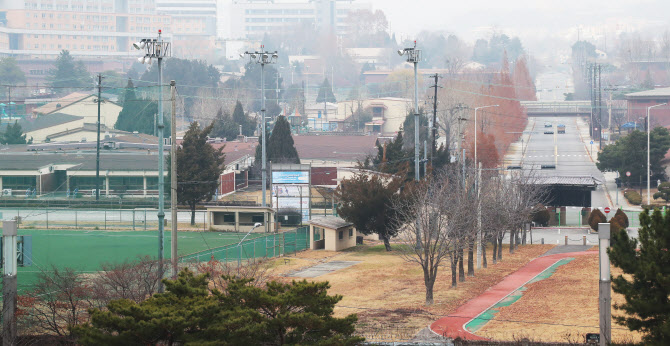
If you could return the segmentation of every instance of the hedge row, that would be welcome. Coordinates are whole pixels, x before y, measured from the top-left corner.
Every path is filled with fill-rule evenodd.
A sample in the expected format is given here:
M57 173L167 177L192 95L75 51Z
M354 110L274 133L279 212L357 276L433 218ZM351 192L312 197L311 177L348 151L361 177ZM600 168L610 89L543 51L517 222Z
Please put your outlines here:
M628 201L630 203L636 205L640 205L642 202L642 197L637 191L633 190L627 190L625 191L624 192L624 196Z

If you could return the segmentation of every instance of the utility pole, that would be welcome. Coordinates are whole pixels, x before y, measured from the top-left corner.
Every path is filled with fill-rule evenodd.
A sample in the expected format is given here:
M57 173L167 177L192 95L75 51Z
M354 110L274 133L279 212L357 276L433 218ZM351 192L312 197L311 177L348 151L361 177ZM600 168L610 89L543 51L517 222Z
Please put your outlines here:
M437 96L438 80L439 76L437 73L433 76L434 80L434 84L433 86L434 90L433 109L433 115L431 131L431 137L432 142L431 149L431 166L434 157L436 154L436 135L437 125L436 121L437 111Z
M423 162L424 176L424 180L427 175L427 171L428 159L427 155L428 155L427 141L425 139L424 141L424 155Z
M478 209L477 214L477 253L476 268L481 270L482 254L482 230L481 232L482 224L482 219L481 192L481 178L482 164L481 162L478 163L477 180L477 196L478 200L477 205Z
M400 56L407 55L407 62L413 63L414 69L414 91L415 133L414 140L415 158L415 179L418 183L420 179L419 164L419 148L420 134L419 130L420 124L418 104L418 68L417 70L418 63L421 59L421 50L416 50L416 41L414 41L414 47L397 50ZM421 248L421 241L420 224L417 218L415 221L416 250Z
M609 129L608 144L610 144L613 130L612 121L612 102L613 92L617 90L617 88L613 87L608 87L610 88L605 88L604 90L609 92L609 107L608 105L609 114L608 125Z
M170 153L171 161L171 182L171 235L171 248L172 278L176 280L178 273L178 236L177 231L178 227L177 208L177 161L176 152L177 148L176 133L176 83L173 79L170 83L171 91L171 155Z
M602 150L602 95L601 74L601 65L599 64L597 65L598 79L598 111L599 133L599 149Z
M260 64L261 68L261 108L262 140L261 142L262 146L262 204L263 208L267 207L267 175L266 136L265 97L265 87L264 68L266 64L270 64L276 62L278 55L276 51L272 52L264 51L264 45L261 45L261 51L251 52L246 52L240 55L243 59L246 54L254 62ZM264 227L266 234L268 231L267 212L263 211L264 223Z
M96 160L96 181L95 179L96 192L95 196L97 201L99 200L100 192L100 140L101 106L101 89L102 75L98 73L98 88L97 111L97 125Z
M419 131L420 125L418 101L418 63L421 59L421 50L416 49L416 41L414 41L414 47L406 48L398 51L399 56L407 55L407 62L413 63L414 69L414 97L415 133L414 143L415 151L415 180L420 181L419 168L419 163L420 161L419 156L420 148L419 150L420 133Z
M170 55L170 43L162 40L162 30L158 30L158 37L150 39L142 39L138 42L134 43L133 47L138 50L144 50L145 55L137 59L142 63L151 63L151 59L156 59L158 64L158 117L156 126L158 134L158 212L158 260L160 277L164 277L164 222L165 218L164 203L164 190L165 186L164 175L164 129L163 106L162 64L163 58ZM159 294L165 290L161 281L158 288Z

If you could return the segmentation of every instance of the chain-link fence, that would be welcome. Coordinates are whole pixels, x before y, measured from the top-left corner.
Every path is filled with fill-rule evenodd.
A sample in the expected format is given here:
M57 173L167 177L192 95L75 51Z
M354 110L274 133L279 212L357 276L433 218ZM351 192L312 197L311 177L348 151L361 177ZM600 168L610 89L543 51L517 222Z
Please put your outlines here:
M0 213L6 219L18 219L20 228L49 229L85 229L108 230L152 230L158 228L158 209L148 208L126 209L92 209L48 208L0 208ZM195 225L190 226L191 216L191 211L181 211L177 213L179 227L200 230L207 230L206 211L196 211L195 220ZM166 228L170 226L171 215L169 210L165 211Z
M271 258L294 253L308 248L309 236L309 227L301 227L294 230L280 233L275 233L250 239L244 240L236 244L214 248L186 255L180 258L180 262L196 262L207 261L212 259L224 262L231 262L236 261L239 263L249 259L260 258Z

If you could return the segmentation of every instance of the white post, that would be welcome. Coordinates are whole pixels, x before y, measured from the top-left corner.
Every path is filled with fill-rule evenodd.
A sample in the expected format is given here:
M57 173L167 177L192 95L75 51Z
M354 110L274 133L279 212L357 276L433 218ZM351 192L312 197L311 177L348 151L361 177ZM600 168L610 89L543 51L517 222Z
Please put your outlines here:
M16 322L17 284L17 222L13 220L11 221L3 221L2 243L3 271L3 308L2 313L3 341L3 345L16 345Z
M171 203L171 247L172 277L175 281L177 279L178 271L178 238L177 231L178 227L177 210L177 161L176 152L177 148L176 135L176 83L173 79L170 84L171 88L171 106L172 110L171 119L171 151L170 155L171 159L171 189L170 193Z
M599 280L599 298L600 342L600 346L604 346L609 345L611 338L611 293L610 270L610 264L609 257L607 250L610 244L610 223L599 223L598 226L599 250L599 271L600 275Z

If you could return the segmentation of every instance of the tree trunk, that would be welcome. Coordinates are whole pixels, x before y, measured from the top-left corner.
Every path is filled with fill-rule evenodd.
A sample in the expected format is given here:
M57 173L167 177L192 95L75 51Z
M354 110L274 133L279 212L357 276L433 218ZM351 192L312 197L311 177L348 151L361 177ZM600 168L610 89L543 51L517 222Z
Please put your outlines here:
M382 237L386 251L392 251L390 244L390 242L388 236L383 236L385 237Z
M195 213L196 205L194 204L192 204L190 205L191 209L191 226L194 226L195 224Z
M486 246L485 242L482 242L482 255L481 253L482 259L482 266L483 268L487 268L486 250Z
M465 276L464 265L463 260L464 262L464 251L463 247L460 247L458 252L459 268L459 280L460 282L464 282L465 280Z
M452 253L451 258L451 276L452 280L451 287L456 289L457 285L457 267L458 259L457 252L455 249Z
M522 227L522 245L526 245L527 241L527 231L525 225L525 223Z
M514 242L516 238L516 231L513 229L511 229L510 232L510 241L509 252L510 254L514 253Z
M504 235L504 233L501 233L498 237L498 247L497 256L499 261L503 260L502 259L502 251L503 247L502 247Z
M431 275L428 273L429 269L424 269L424 274L426 290L425 304L428 305L432 305L434 301L433 296L433 290L435 279L430 277Z
M475 240L474 238L470 241L469 245L468 254L468 270L467 275L471 277L474 277L474 252Z
M498 246L497 237L494 237L492 241L493 248L492 255L492 260L493 264L496 264L497 262L497 257Z

